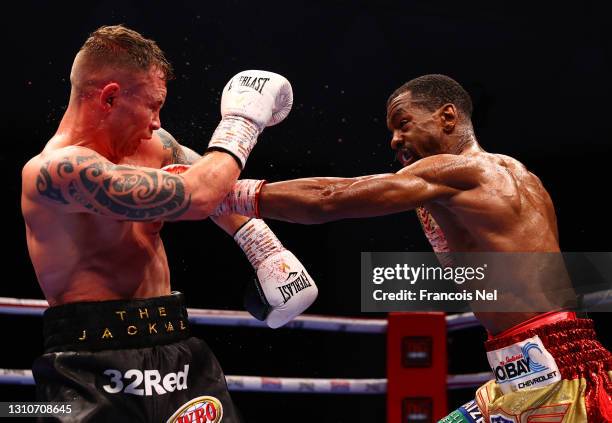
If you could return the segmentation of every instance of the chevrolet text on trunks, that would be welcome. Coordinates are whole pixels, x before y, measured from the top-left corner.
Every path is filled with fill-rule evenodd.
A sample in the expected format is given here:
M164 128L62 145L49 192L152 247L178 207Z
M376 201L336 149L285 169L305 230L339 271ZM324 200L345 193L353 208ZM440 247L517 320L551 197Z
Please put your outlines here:
M108 369L104 371L104 375L110 377L110 383L102 386L105 391L112 394L116 394L121 392L139 396L151 396L155 394L162 395L171 392L187 389L187 378L189 370L189 364L186 364L182 371L168 373L162 377L158 369L149 370L129 369L123 375L119 370L113 369Z
M535 337L518 343L505 348L487 353L492 370L495 375L497 382L502 386L502 390L506 389L512 391L532 387L539 387L557 381L560 377L556 364L537 336Z
M302 270L298 277L289 283L276 288L280 291L283 298L283 302L285 303L291 299L295 294L301 291L306 288L311 286L310 282L304 271ZM286 280L288 280L295 276L298 272L291 272Z

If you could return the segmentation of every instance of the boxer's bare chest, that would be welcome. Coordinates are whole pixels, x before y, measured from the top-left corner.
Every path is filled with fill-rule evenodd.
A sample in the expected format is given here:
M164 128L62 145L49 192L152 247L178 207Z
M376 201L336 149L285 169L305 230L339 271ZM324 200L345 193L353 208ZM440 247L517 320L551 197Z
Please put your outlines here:
M169 277L167 260L160 234L163 222L120 221L89 213L52 213L43 209L36 213L37 219L32 226L30 241L30 254L46 298L54 303L79 300L102 299L161 295L168 290ZM159 169L163 163L163 155L154 147L119 161L118 165L141 166Z
M484 164L482 173L486 175L480 185L455 195L452 199L439 204L434 202L417 209L417 214L427 237L435 251L530 251L535 250L552 251L557 247L553 234L557 224L550 217L546 210L553 207L540 181L521 166L507 159L500 163Z
M119 221L92 214L81 214L80 233L90 233L89 238L95 242L100 242L106 245L114 245L115 248L120 248L123 244L125 249L132 249L136 244L142 246L147 250L153 247L159 240L159 232L163 226L163 222L151 222ZM161 168L163 163L163 153L159 144L157 143L142 149L132 156L126 157L119 161L118 165L145 167L155 169Z

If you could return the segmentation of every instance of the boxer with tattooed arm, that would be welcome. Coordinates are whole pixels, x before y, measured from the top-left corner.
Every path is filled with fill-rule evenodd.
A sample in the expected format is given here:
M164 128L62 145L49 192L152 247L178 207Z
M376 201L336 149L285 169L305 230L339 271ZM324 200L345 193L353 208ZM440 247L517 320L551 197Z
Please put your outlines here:
M72 87L69 104L57 130L40 154L29 160L22 170L22 209L29 252L39 284L50 306L44 313L45 353L32 364L38 400L71 402L73 413L56 416L61 421L87 422L110 421L180 421L183 411L195 407L206 411L208 420L241 421L227 390L224 375L214 355L202 340L190 336L185 305L181 293L171 293L169 267L159 231L165 221L204 219L210 215L235 182L262 130L283 120L290 111L292 100L291 86L283 76L263 71L245 71L234 76L222 91L221 120L202 157L181 175L160 169L165 166L188 161L184 151L161 126L160 111L166 98L166 81L172 78L172 68L156 43L121 25L102 27L92 33L75 57L70 78ZM274 284L307 274L299 262L278 243L261 242L274 236L259 224L255 230L247 224L242 226L251 228L239 243L255 264L258 275L285 258L290 269L279 282L269 270L258 283ZM314 300L317 288L312 284L277 310L261 296L262 308L252 311L262 318L275 315L267 324L275 327ZM235 230L245 219L233 217L219 223L227 230Z

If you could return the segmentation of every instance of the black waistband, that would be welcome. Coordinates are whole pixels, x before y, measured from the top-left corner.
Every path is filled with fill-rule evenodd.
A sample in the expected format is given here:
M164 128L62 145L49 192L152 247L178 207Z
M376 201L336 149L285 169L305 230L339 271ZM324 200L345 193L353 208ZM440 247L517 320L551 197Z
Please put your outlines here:
M189 337L188 318L182 294L174 291L173 295L143 299L118 300L95 302L76 302L48 308L43 314L45 352L74 351L85 350L94 351L110 349L139 348L170 343Z

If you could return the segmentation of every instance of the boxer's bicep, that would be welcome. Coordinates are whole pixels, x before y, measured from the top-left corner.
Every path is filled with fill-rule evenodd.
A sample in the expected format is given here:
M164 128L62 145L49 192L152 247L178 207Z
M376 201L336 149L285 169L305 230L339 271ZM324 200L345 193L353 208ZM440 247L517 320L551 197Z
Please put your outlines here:
M34 183L38 200L67 213L89 213L124 221L177 220L189 210L192 196L182 177L156 169L115 165L96 153L87 153L82 155L58 155L40 161Z

